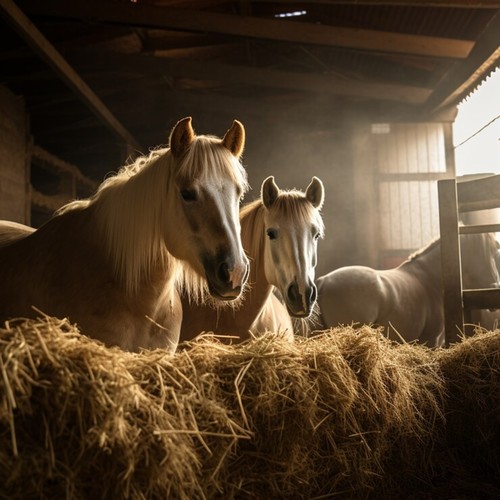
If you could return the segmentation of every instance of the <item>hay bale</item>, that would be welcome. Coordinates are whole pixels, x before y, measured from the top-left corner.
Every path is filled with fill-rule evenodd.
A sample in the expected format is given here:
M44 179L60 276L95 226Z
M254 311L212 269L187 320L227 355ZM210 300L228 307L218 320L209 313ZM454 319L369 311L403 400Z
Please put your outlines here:
M226 346L207 334L173 356L158 350L136 354L108 348L79 334L68 322L49 318L36 321L15 321L0 330L0 479L5 497L138 498L244 498L248 497L301 498L334 494L345 498L402 496L417 486L422 491L432 483L438 452L444 457L447 442L444 412L456 412L446 395L446 388L454 395L454 385L447 380L453 369L445 353L419 346L393 344L373 329L336 328L320 336L290 343L271 333L240 345Z
M80 335L67 321L48 319L40 322L32 321L14 322L0 332L0 367L2 374L0 386L0 481L3 487L2 494L9 498L71 498L142 497L157 493L168 494L172 489L172 484L188 484L191 480L190 470L198 466L189 443L181 432L168 435L161 433L166 429L176 428L176 420L161 407L158 400L145 393L133 378L127 366L133 356L121 351L109 349Z
M474 336L464 339L450 349L438 350L437 355L446 385L447 396L444 409L447 422L443 456L438 455L435 460L435 470L439 472L437 484L450 482L450 477L462 496L468 498L500 498L500 486L498 482L500 475L500 331L490 332L478 330ZM448 495L452 493L448 483L447 490Z

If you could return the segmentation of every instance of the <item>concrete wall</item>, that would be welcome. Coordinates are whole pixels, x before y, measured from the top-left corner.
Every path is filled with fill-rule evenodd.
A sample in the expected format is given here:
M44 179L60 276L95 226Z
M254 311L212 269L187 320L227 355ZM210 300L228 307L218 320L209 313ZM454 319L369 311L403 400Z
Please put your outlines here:
M21 97L16 96L4 87L0 86L0 219L4 219L27 224L30 224L30 205L28 195L29 178L28 159L28 121L24 101Z

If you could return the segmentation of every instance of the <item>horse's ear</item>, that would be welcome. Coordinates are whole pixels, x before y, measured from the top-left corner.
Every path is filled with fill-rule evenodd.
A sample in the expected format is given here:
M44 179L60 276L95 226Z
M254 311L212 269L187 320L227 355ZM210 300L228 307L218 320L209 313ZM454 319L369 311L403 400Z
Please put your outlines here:
M243 152L245 144L245 130L243 124L237 120L234 120L231 128L227 131L222 140L222 144L236 157L239 158Z
M277 185L274 180L273 175L265 179L262 185L261 192L261 198L265 207L269 209L273 204L279 195L279 189Z
M171 132L169 140L169 146L173 156L179 158L185 152L192 143L195 137L195 133L192 127L192 117L187 117L178 121Z
M315 208L321 209L323 205L324 201L324 186L321 180L314 176L311 182L306 190L305 196L311 203Z

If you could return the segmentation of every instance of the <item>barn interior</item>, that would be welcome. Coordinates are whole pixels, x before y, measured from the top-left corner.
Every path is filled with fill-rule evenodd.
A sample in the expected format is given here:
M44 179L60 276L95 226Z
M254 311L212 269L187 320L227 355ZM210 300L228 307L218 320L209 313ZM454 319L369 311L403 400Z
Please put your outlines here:
M391 267L438 235L436 180L455 176L452 126L458 105L500 62L500 1L436 0L430 2L406 0L239 1L209 0L66 1L0 0L0 151L0 217L38 226L68 199L88 196L103 179L130 159L168 141L168 134L178 119L191 115L196 132L222 136L236 118L246 127L247 141L243 160L252 188L245 201L258 198L262 180L273 174L280 187L305 189L314 174L322 179L327 193L323 213L327 236L319 245L318 274L322 274L343 265L362 264L377 267Z
M103 180L133 158L167 142L176 121L190 115L197 133L222 136L236 118L245 125L247 141L243 159L252 189L244 201L257 199L263 180L272 174L280 187L305 189L314 175L322 179L327 195L322 211L327 233L319 245L317 276L351 263L389 269L440 234L437 183L456 178L453 126L459 104L500 66L500 0L321 0L313 2L294 0L0 0L0 218L39 227L66 201L91 195ZM292 343L277 331L228 346L210 332L180 347L174 355L157 348L135 353L99 342L103 323L84 336L69 312L54 318L37 309L40 319L9 319L0 324L0 498L227 498L500 499L500 330L491 328L440 349L409 342L394 343L370 325L337 327L312 336L297 335ZM1 306L43 287L29 276L23 290L2 276L15 277L21 268L5 264L18 250L2 253ZM98 317L111 310L109 297L94 303L108 287L91 288L91 309ZM55 254L53 241L21 264ZM498 183L480 193L498 199ZM453 222L455 249L459 246L457 222ZM65 277L79 291L82 280ZM87 265L81 265L77 278L89 273ZM124 324L116 313L117 330ZM59 298L70 294L63 286Z

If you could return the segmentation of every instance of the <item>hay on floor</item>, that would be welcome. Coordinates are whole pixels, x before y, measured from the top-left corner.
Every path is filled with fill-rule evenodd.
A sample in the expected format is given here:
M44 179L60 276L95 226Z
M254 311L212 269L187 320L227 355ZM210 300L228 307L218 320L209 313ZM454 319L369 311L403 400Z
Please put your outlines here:
M108 348L81 335L69 322L47 318L35 321L15 321L0 330L0 479L5 497L28 498L247 498L307 498L336 495L347 498L396 496L432 487L449 478L450 449L454 449L453 468L463 464L462 448L476 447L477 454L488 453L489 463L498 465L498 448L483 450L479 435L498 440L498 411L500 333L480 335L448 350L433 351L419 345L397 345L382 337L376 329L337 328L319 336L290 343L271 333L240 345L227 346L208 334L172 356L158 350L136 354ZM469 432L469 436L452 447L455 432ZM481 423L474 436L467 427L471 419ZM496 427L488 428L493 419Z

